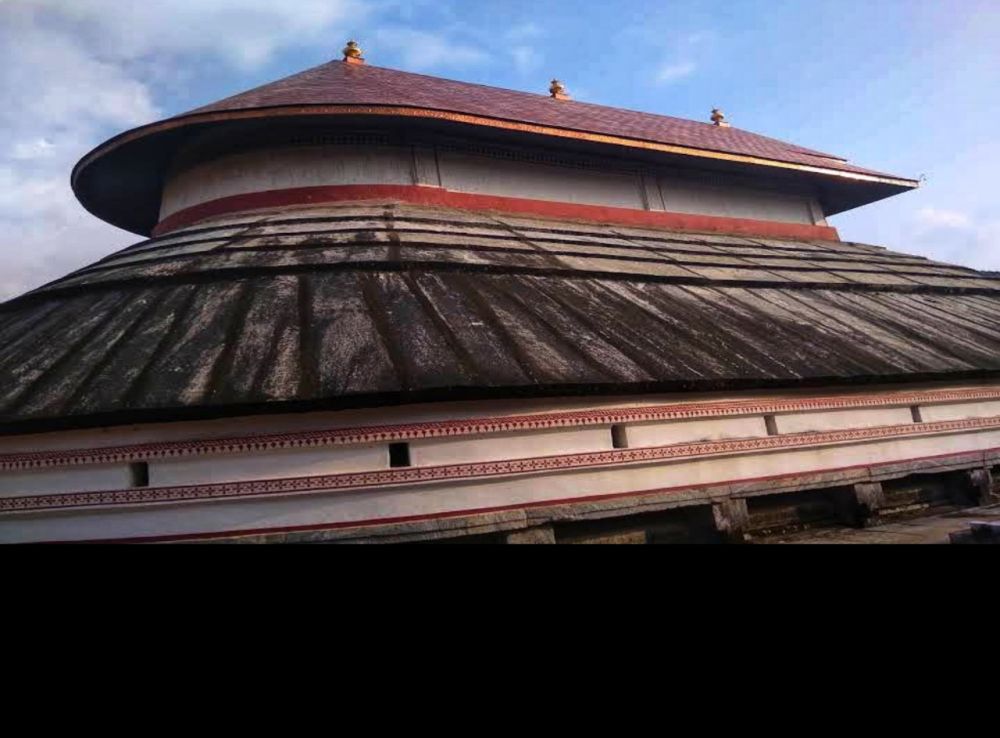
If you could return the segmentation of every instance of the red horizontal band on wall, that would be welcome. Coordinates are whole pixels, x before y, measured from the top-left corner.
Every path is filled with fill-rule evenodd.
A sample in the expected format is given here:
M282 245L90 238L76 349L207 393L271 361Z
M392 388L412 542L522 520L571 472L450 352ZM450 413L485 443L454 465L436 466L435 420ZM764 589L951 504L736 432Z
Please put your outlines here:
M839 234L834 227L738 218L642 210L614 207L455 192L443 188L413 185L337 185L281 189L223 197L181 210L163 219L153 231L152 236L158 236L218 215L251 210L300 205L316 205L346 201L393 200L413 204L477 211L495 211L539 216L545 218L579 220L637 226L647 226L682 231L751 235L780 238L813 239L839 241Z

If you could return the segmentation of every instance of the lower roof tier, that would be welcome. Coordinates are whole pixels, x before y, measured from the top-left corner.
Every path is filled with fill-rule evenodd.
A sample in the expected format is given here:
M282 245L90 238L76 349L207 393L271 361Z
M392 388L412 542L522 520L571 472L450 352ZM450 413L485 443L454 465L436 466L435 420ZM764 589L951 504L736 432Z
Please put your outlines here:
M855 243L711 235L430 208L387 202L231 214L140 243L0 306L0 430L8 433L47 428L476 397L669 391L919 380L1000 373L1000 280L972 270Z

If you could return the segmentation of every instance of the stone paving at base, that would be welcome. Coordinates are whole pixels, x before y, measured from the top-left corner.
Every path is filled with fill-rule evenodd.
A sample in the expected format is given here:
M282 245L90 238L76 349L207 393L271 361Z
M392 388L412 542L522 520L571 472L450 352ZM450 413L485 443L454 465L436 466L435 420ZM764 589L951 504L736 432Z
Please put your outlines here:
M794 543L802 544L950 544L950 534L968 531L970 523L977 521L1000 521L1000 504L976 508L970 508L922 517L886 522L866 528L839 528L804 531L751 541L760 544Z

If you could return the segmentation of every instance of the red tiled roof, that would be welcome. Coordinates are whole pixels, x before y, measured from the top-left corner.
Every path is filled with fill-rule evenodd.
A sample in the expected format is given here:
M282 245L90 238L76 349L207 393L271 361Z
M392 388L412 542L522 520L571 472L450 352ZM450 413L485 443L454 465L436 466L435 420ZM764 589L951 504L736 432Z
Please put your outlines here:
M841 158L735 128L569 100L554 100L548 96L450 80L368 65L356 65L333 61L189 112L179 117L195 114L286 106L323 105L371 105L400 106L439 110L652 142L741 155L878 176L893 176L853 166Z

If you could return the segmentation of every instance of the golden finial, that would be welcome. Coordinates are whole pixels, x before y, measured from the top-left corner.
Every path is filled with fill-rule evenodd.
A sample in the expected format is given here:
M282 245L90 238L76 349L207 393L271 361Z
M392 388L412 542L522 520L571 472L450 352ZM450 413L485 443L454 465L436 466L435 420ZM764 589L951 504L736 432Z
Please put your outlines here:
M365 60L362 56L362 51L357 42L353 40L349 40L343 50L344 61L348 63L357 64L364 64Z
M552 79L549 91L550 95L553 99L562 100L568 100L570 97L566 90L565 86L557 79Z
M725 114L719 109L713 107L711 114L711 119L714 125L721 127L728 127L731 125L725 121Z

